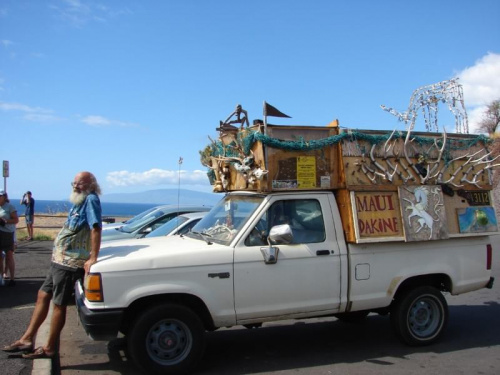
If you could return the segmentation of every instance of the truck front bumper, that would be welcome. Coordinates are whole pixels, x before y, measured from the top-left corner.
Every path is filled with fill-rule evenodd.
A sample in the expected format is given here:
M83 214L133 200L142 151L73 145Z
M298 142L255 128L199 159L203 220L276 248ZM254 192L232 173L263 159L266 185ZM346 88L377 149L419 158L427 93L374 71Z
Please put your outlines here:
M93 340L100 341L108 341L116 338L119 330L124 312L124 309L102 310L90 310L84 303L84 296L83 289L79 281L75 286L75 297L77 310L79 318L86 332Z

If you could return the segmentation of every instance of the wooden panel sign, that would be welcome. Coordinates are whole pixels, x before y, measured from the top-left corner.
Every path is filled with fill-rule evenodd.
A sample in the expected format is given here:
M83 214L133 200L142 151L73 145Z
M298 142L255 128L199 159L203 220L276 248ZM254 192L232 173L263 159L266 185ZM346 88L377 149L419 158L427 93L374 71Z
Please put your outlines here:
M358 242L368 242L363 240L388 240L389 237L392 240L403 240L403 231L400 211L399 200L397 192L351 192L351 200L355 217L355 231Z
M327 159L325 154L320 150L312 151L307 153L291 152L269 149L269 173L266 178L271 181L271 188L274 190L287 189L285 190L296 189L329 189L333 188L334 179L334 170L330 168L330 159Z
M291 126L283 126L267 125L267 135L275 140L275 144L269 144L265 147L267 155L265 164L268 171L266 178L269 190L311 189L334 189L338 187L339 172L337 168L338 162L338 145L326 143L320 147L313 147L315 143L337 134L337 128L321 127Z
M449 238L449 235L442 191L440 186L432 185L424 186L405 186L399 188L399 193L404 226L405 241L419 241L436 240Z

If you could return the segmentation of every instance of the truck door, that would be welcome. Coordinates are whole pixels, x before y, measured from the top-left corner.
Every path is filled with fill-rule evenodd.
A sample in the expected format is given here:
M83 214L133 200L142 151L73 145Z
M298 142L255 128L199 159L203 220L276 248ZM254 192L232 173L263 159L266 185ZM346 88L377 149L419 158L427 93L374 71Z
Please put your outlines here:
M234 274L235 308L238 321L258 318L289 315L305 315L320 312L330 313L338 312L340 305L341 260L335 235L333 219L327 195L319 194L313 198L307 199L299 195L275 196L269 202L267 208L256 220L236 247L234 255ZM266 264L261 250L268 248L267 237L271 226L287 223L292 228L293 238L292 243L275 245L279 250L276 263Z

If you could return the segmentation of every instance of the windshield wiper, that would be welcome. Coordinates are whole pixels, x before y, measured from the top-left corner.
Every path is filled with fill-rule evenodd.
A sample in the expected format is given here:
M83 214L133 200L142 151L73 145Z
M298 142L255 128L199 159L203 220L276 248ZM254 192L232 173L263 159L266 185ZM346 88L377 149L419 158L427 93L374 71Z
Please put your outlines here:
M210 234L202 232L191 231L190 233L192 233L198 235L209 245L210 245L213 243L208 239L213 236L210 235Z

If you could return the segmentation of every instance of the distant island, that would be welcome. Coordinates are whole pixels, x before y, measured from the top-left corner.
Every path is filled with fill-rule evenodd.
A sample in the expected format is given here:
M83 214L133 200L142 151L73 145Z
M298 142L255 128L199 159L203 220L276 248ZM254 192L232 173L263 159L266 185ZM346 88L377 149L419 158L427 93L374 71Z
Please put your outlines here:
M102 202L113 203L133 203L156 204L176 204L209 205L214 205L222 198L223 194L217 193L206 193L197 191L182 189L159 189L135 193L126 193L104 194L100 197Z

